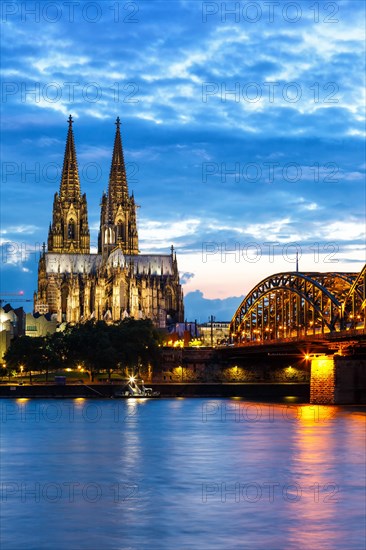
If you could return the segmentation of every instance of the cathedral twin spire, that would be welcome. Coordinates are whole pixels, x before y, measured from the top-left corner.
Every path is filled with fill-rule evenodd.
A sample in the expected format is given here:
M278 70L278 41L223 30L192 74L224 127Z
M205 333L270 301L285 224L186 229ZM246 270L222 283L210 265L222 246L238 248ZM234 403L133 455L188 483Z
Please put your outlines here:
M56 253L82 253L86 254L90 252L90 236L88 224L86 194L81 195L76 153L72 128L73 121L71 115L68 120L69 125L65 151L64 160L59 193L55 193L53 208L53 219L52 224L49 229L48 242L48 251Z
M98 251L105 257L109 255L111 251L117 247L121 248L124 254L133 255L138 254L138 240L136 220L136 207L133 195L129 196L120 128L120 120L117 116L116 125L116 131L113 150L108 189L107 195L103 195L101 205L101 215L100 230L98 242Z
M108 217L110 222L113 222L116 206L120 204L126 204L128 200L128 190L122 143L120 128L120 120L117 116L116 123L116 133L114 143L108 190Z
M76 199L80 199L80 186L77 162L72 126L73 122L72 116L70 114L68 121L69 125L65 150L62 174L60 186L60 198L63 200L68 200L72 201Z
M69 124L59 193L55 193L53 209L53 222L49 229L48 244L48 252L90 254L90 236L88 224L86 194L81 195L77 159L72 126L73 121L71 114L68 120ZM136 207L133 197L129 197L120 129L120 120L118 116L116 123L116 129L109 182L108 193L102 197L100 234L98 240L98 252L106 256L117 246L121 248L125 254L138 254L138 243L136 221Z

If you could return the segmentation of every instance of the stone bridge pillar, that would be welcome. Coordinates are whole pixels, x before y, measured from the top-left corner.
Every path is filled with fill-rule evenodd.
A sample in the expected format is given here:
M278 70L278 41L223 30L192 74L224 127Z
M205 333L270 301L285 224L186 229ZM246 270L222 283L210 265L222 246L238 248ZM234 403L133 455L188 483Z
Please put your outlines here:
M343 404L366 403L366 359L360 358L358 359L351 356L343 356L336 354L332 356L322 356L314 357L311 362L310 393L310 403L315 404Z
M335 367L334 356L319 356L313 358L311 362L310 391L310 403L315 404L335 404Z

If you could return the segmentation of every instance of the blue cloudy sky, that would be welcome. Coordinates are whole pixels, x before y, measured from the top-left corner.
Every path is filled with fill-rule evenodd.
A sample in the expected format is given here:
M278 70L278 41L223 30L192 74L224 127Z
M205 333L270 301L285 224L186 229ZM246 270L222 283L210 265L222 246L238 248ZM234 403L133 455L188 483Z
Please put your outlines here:
M176 247L185 290L187 317L205 321L210 313L222 320L229 320L241 298L260 280L276 272L294 270L297 250L302 271L359 271L365 260L365 78L365 4L362 0L273 2L132 1L133 2L2 2L2 208L1 215L2 263L2 293L23 290L30 300L37 285L38 249L47 236L54 192L58 189L69 113L73 115L82 191L87 193L91 241L96 244L99 220L99 200L108 180L116 117L121 116L129 183L139 205L139 231L141 252L167 252L172 243Z

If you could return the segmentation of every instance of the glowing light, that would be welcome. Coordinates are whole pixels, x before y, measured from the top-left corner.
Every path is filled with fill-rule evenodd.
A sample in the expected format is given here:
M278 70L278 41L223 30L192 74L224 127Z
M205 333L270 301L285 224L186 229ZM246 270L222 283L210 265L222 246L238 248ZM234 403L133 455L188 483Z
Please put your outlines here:
M334 369L334 361L333 357L324 356L313 357L311 366L313 375L317 374L317 375L321 377L327 379L332 376Z
M85 398L83 397L77 397L79 398L74 398L75 403L77 406L81 406L85 402Z
M182 340L178 340L174 342L173 347L179 347L183 348L184 346L184 341Z
M198 347L202 345L202 344L201 340L198 339L194 339L190 341L189 344L190 347Z
M135 377L131 376L130 375L129 380L130 383L135 382Z

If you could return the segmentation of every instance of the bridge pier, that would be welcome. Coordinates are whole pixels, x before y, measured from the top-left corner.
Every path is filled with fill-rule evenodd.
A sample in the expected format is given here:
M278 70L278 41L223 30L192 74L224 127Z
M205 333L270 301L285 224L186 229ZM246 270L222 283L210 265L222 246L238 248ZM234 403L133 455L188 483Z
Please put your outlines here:
M311 362L310 391L310 403L315 404L345 404L366 403L366 359L356 359L349 356L336 355L326 355L314 357Z

